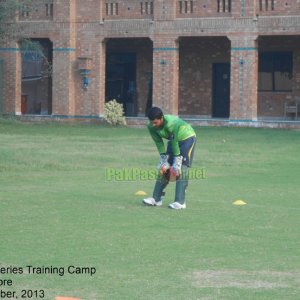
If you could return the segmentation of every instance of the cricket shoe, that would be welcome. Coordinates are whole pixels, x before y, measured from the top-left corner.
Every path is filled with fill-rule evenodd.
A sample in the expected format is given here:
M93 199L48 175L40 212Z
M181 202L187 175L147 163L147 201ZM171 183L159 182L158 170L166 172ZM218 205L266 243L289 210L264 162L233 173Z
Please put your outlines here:
M145 198L144 200L143 198L143 202L145 205L152 206L162 206L162 201L156 202L154 198Z
M184 203L185 204L181 204L178 202L174 202L170 204L167 206L171 209L176 209L176 210L180 209L184 209L186 208L186 204Z

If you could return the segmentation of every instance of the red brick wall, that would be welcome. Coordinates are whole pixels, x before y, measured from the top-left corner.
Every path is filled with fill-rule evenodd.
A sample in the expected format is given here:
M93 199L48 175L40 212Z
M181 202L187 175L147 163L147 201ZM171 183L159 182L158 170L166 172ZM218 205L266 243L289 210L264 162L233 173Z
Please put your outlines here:
M205 0L193 1L181 1L175 0L176 6L176 18L194 18L205 17L203 18L210 17L222 17L231 16L232 6L231 0L226 0L225 3L221 0L218 7L218 1L209 1Z
M172 0L155 0L154 3L154 20L174 20L175 16L176 5L176 1Z
M55 5L54 20L60 24L59 28L61 29L53 37L53 101L52 99L53 107L53 114L64 115L75 115L75 94L76 96L75 86L79 83L78 78L78 70L75 68L77 55L75 51L76 43L76 30L74 21L76 20L76 14L77 10L76 1L68 0L56 0Z
M300 3L299 1L295 0L278 0L274 1L274 5L272 7L272 1L270 0L267 1L263 0L264 1L257 0L256 8L256 12L258 16L262 16L281 15L299 15Z
M3 60L3 113L10 113L14 112L16 114L21 114L21 53L19 50L19 44L13 42L9 43L2 44L6 50L0 53L1 57Z
M231 42L231 67L230 100L230 119L242 119L253 120L257 119L257 87L258 65L258 56L256 36L251 36L243 37L239 35L230 36Z
M145 1L143 0L119 1L120 0L103 0L102 3L102 12L104 20L125 19L135 19L148 18L153 19L153 12L154 8L152 0ZM143 6L140 4L143 3Z
M80 2L78 6L77 4L76 15L76 21L80 23L85 22L98 22L101 20L102 14L102 7L101 2L103 2L104 1L85 0L84 1L83 6Z
M53 0L33 0L24 5L21 9L19 13L19 21L26 21L30 20L34 21L43 20L53 20L54 2Z
M226 1L227 5L224 9L217 5L218 1L193 1L193 11L179 11L179 0L130 0L126 1L116 0L54 0L53 17L46 16L45 5L52 1L36 0L40 8L25 17L20 16L18 31L25 33L21 36L32 38L49 38L53 43L53 114L62 114L97 115L103 113L105 89L105 51L133 51L137 53L137 76L138 114L145 112L149 74L153 73L153 104L163 106L167 112L189 115L211 116L212 82L212 63L217 62L231 62L231 119L254 119L258 117L283 115L283 103L295 94L300 94L300 42L299 38L300 26L299 18L289 16L300 15L300 2L289 0L275 0L274 10L259 7L260 0ZM290 48L294 53L293 91L289 93L257 93L257 53L265 49L272 51L282 51ZM20 53L16 50L5 50L7 48L17 48L18 37L14 36L11 40L1 46L4 50L0 51L0 55L4 60L4 111L10 113L19 113L21 93ZM92 60L92 66L90 84L87 91L83 91L82 80L78 68L78 58L82 56L89 56ZM106 4L112 4L115 10L118 2L118 12L110 10L106 16ZM110 43L110 49L106 49L106 40L118 39L114 46ZM149 6L153 1L153 13ZM262 36L256 44L257 36ZM141 1L144 7L141 12ZM254 18L258 13L258 21ZM149 8L146 12L146 2ZM228 6L231 1L230 12Z
M161 107L167 113L178 114L178 107L179 63L179 52L177 40L176 41L175 37L161 35L155 38L153 44L153 104Z

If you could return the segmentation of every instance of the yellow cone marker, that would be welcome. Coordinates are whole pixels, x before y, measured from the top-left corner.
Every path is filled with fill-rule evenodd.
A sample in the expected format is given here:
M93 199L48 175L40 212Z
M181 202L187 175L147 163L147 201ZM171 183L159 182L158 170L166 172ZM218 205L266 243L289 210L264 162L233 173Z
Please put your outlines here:
M247 203L242 200L237 200L233 202L234 205L243 206L241 205L246 205Z
M141 191L138 191L134 194L137 195L142 196L147 195L147 193L143 191L139 190Z

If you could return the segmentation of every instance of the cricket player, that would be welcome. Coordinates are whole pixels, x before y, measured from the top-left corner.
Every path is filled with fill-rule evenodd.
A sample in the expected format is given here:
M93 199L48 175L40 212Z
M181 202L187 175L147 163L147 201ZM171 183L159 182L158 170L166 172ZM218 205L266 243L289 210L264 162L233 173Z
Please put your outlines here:
M165 188L168 185L169 181L176 181L175 201L167 206L172 209L186 209L185 196L185 192L188 185L188 168L191 168L196 140L196 135L194 129L187 123L178 117L173 115L164 115L161 109L157 107L152 107L149 111L148 116L149 122L147 127L160 155L160 162L158 168L159 174L154 187L153 196L150 198L143 199L143 203L150 206L161 206ZM168 139L167 146L165 146L163 139Z

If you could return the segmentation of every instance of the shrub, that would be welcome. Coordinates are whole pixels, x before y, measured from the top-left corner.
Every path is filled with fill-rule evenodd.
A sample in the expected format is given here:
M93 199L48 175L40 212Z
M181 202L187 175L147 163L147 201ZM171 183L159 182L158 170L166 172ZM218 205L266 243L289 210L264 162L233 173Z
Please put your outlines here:
M119 125L127 126L126 125L126 120L124 116L123 104L118 103L115 99L105 103L104 110L104 119L110 124L114 126Z

